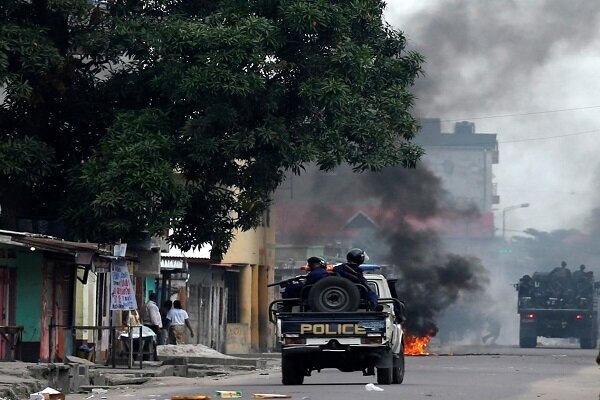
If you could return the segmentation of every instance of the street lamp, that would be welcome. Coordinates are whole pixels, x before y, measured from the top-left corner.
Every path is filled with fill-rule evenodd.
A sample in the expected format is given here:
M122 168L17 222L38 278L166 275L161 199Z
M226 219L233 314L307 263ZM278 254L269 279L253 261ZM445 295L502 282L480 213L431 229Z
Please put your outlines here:
M506 232L505 225L505 220L506 212L520 208L526 208L530 206L530 204L528 203L521 203L523 204L514 205L506 207L502 209L502 235L503 241L505 238L505 230Z

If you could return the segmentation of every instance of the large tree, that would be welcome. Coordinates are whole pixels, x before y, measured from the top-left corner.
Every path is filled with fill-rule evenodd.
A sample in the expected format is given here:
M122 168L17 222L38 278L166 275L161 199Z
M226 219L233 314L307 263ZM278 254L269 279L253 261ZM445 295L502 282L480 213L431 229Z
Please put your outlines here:
M422 56L406 50L405 36L383 21L384 1L372 0L4 0L0 2L0 99L0 174L0 193L4 216L58 216L67 223L73 238L105 242L173 230L170 241L184 250L208 242L221 251L227 248L235 228L248 229L256 226L268 205L271 193L280 184L286 171L300 172L304 163L315 162L326 171L346 162L358 171L377 170L390 165L414 166L423 151L411 143L418 127L410 113L413 98L409 89L421 70Z

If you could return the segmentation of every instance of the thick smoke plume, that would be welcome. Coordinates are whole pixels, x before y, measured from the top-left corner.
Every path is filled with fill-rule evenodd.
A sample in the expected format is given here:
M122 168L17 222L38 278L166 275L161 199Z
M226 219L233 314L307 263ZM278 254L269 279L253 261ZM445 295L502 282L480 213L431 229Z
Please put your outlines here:
M435 334L437 330L436 320L446 308L464 296L482 290L488 281L487 272L478 259L445 253L438 233L432 226L439 221L464 221L477 216L478 212L473 208L462 209L454 205L441 185L440 180L424 167L420 166L416 169L389 168L379 173L354 174L349 168L341 168L333 174L325 174L309 169L308 174L293 178L294 199L286 198L288 194L280 195L277 201L278 205L292 205L291 209L304 207L303 223L319 222L304 231L310 234L303 239L299 237L287 237L288 241L317 245L314 241L321 233L330 232L329 228L334 227L340 241L347 239L348 229L343 228L355 211L361 211L373 220L374 226L367 229L349 229L352 233L349 245L365 248L372 262L392 266L399 279L396 285L399 298L406 301L409 314L407 332L416 335ZM285 232L278 231L279 238L285 238ZM289 219L289 215L280 216Z
M407 332L417 335L436 334L438 329L435 321L445 309L459 300L461 296L481 291L488 282L487 272L478 258L445 253L441 244L439 234L436 230L429 228L419 228L418 224L442 218L456 222L467 220L478 215L476 208L462 209L453 204L447 193L443 190L440 180L424 167L414 170L390 168L379 174L368 174L361 176L361 180L366 189L365 192L377 197L380 207L384 210L393 210L391 217L382 224L379 234L389 246L389 251L383 262L395 266L400 276L396 289L400 298L406 301L408 310Z
M421 336L428 334L435 335L438 330L436 319L449 307L455 304L463 295L480 292L488 282L487 273L478 259L451 254L439 254L438 262L429 263L418 266L398 266L402 278L396 285L399 297L406 302L408 310L407 333Z

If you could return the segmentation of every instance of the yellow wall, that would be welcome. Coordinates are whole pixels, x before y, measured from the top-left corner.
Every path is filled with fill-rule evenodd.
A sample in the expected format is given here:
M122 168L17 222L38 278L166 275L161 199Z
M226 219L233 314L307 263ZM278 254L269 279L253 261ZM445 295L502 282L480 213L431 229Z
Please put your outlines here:
M275 253L275 235L273 218L271 217L270 226L262 227L246 232L237 231L228 251L223 257L222 262L230 264L244 264L240 271L240 291L239 295L240 307L240 323L249 327L249 331L242 333L243 339L235 342L243 343L247 346L246 352L266 350L272 345L272 328L268 320L268 305L274 297L273 288L267 288L267 284L272 282L274 277Z
M249 331L247 324L229 323L226 326L226 336L227 338L225 346L225 350L227 354L244 354L249 352L250 346L249 341L248 343Z
M275 236L273 227L267 228L260 227L256 229L244 232L236 231L234 238L227 253L223 256L222 263L242 264L269 265L274 265L274 254Z

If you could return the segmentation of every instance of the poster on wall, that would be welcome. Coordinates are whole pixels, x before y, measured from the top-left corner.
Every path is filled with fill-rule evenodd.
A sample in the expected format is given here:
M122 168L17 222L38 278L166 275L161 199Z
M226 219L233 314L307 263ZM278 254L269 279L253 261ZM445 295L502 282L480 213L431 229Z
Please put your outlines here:
M111 291L110 310L119 310L124 311L137 309L137 304L135 296L135 291L132 284L127 266L125 260L117 260L112 267L111 276Z

